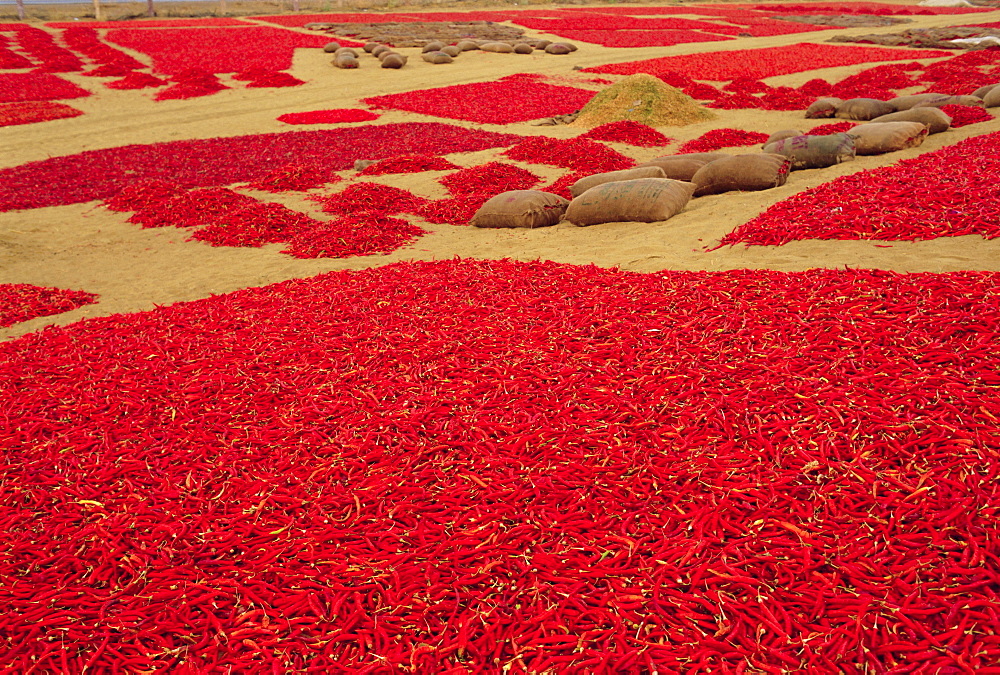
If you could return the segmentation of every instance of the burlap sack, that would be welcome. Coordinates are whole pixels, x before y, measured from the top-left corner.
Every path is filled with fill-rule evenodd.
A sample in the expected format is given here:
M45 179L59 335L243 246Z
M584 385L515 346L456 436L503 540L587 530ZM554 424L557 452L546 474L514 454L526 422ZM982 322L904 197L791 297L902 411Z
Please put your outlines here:
M791 160L782 155L763 153L732 156L712 161L697 172L692 180L696 187L694 197L733 191L758 191L781 186L786 182L791 166Z
M355 69L359 67L359 63L357 59L349 54L339 54L334 58L332 62L335 67L343 69Z
M545 47L544 51L549 54L560 55L570 54L573 51L570 46L564 43L552 43Z
M462 51L457 45L450 45L443 47L440 51L454 58L458 56Z
M733 156L725 152L712 151L714 152L688 153L680 155L671 155L674 157L683 157L689 159L694 159L707 162L715 161L714 160Z
M363 45L363 51L370 54L377 47L382 43L371 41L368 42Z
M772 133L763 144L764 146L777 141L798 136L806 135L804 131L791 129L782 130Z
M690 182L696 172L709 162L703 159L692 158L686 155L675 155L655 158L637 166L636 168L657 167L664 173L663 177L675 180Z
M810 119L829 118L834 116L837 106L841 104L844 100L834 97L824 97L816 100L808 107L805 113L805 117Z
M403 55L394 52L384 56L381 60L381 67L389 69L398 69L403 67L407 61L407 57Z
M657 166L645 166L630 169L594 174L580 179L570 186L569 191L574 198L592 188L605 183L625 181L646 178L666 178L665 172Z
M554 225L560 221L570 201L551 193L533 190L518 190L505 192L493 197L477 210L470 221L471 225L482 228L532 228Z
M426 44L422 49L422 53L433 52L439 51L446 46L444 42L438 41L433 41Z
M924 93L897 97L889 100L888 103L892 104L897 111L908 110L925 101L941 98L946 98L950 95L935 93Z
M894 112L898 109L895 106L887 102L869 98L855 98L846 100L837 106L834 116L841 119L868 121L876 117Z
M323 46L323 51L327 53L335 53L340 47L339 43L335 42L330 42Z
M480 49L484 51L498 53L513 53L513 46L508 43L502 42L488 42L481 45Z
M534 52L534 47L526 43L519 43L514 45L513 51L517 54L530 54Z
M854 139L846 133L839 133L827 135L804 135L783 139L763 146L763 152L782 155L790 159L792 170L828 167L837 164L853 159L855 155Z
M461 40L455 45L462 51L478 50L480 48L478 43L474 41L470 40Z
M946 105L957 105L977 107L985 107L983 99L969 95L954 96L949 96L931 99L918 103L915 107L940 107Z
M348 54L354 58L358 58L358 53L353 49L345 47L341 47L334 51L335 56L342 54Z
M990 108L1000 106L1000 87L997 88L987 93L984 99L984 107Z
M891 122L919 122L926 126L929 134L940 133L950 128L951 118L937 107L916 107L875 118L870 121L874 123Z
M683 209L690 199L695 188L694 184L660 178L643 178L643 179L605 183L592 188L572 200L566 210L565 218L579 227L610 222L655 222L667 220Z
M1000 87L1000 84L991 84L979 88L973 92L972 91L972 96L975 96L984 99L988 93L996 88Z
M856 126L847 132L854 140L856 155L878 155L918 146L923 142L928 133L928 128L920 122L902 121L872 122Z
M388 51L392 51L390 47L383 44L379 44L374 47L370 53L374 56L378 57L382 52Z
M449 55L441 51L422 53L422 58L429 63L436 64L447 64L453 62L453 58Z

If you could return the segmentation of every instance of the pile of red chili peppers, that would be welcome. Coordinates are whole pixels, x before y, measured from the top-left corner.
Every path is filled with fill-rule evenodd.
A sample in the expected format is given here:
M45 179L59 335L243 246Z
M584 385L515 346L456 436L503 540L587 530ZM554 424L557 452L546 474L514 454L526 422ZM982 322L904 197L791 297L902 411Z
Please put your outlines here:
M379 115L369 111L358 109L334 109L327 110L280 114L277 120L287 124L297 125L302 124L327 124L361 122L378 119Z
M593 96L594 92L578 88L553 85L529 79L513 76L489 82L473 83L366 98L362 102L374 108L402 110L440 118L455 119L491 124L509 124L570 113L583 107Z
M24 101L26 102L0 104L0 126L10 126L35 123L45 121L75 117L83 114L82 111L65 104L51 101Z
M757 145L767 140L768 134L757 132L726 128L724 129L712 129L701 136L685 143L678 149L677 154L709 152L724 148Z
M996 273L907 274L860 270L635 274L551 263L446 261L336 273L47 330L0 345L3 453L0 457L0 666L21 672L257 671L564 672L988 672L1000 659L997 541L1000 537L1000 409L997 340L1000 279Z
M626 169L635 165L635 160L616 151L598 142L584 138L559 139L542 136L536 136L522 140L500 154L518 161L564 167L583 172L598 173Z
M650 126L629 120L612 122L597 126L583 134L579 137L600 141L619 142L640 147L657 147L668 145L673 140L658 131Z
M408 153L445 154L508 146L521 140L522 136L470 129L439 123L400 123L366 126L178 141L96 150L0 169L0 211L77 203L112 197L139 180L159 179L172 181L187 187L224 185L257 180L287 165L290 159L339 171L352 167L357 159L378 159Z
M36 318L66 312L96 301L97 295L88 292L36 286L29 284L0 284L0 328Z
M4 103L28 101L45 101L59 99L66 99L90 96L90 92L54 74L40 71L34 71L25 73L0 73L0 103Z
M314 197L324 203L328 212L346 214L334 221L320 221L276 203L262 202L227 188L203 188L188 191L162 181L146 181L104 203L107 208L118 211L136 211L127 221L149 228L172 226L194 229L188 240L203 241L213 246L254 247L283 242L290 244L283 252L298 258L347 257L391 252L424 234L424 230L405 221L385 216L402 210L415 211L426 201L400 189L369 183L357 183L331 197Z
M397 157L393 157L380 160L360 170L359 175L379 175L409 173L417 173L427 171L445 171L461 168L441 156L417 155L403 155Z
M250 187L267 192L306 191L331 183L340 182L341 178L327 169L313 165L289 164L270 173L251 183Z

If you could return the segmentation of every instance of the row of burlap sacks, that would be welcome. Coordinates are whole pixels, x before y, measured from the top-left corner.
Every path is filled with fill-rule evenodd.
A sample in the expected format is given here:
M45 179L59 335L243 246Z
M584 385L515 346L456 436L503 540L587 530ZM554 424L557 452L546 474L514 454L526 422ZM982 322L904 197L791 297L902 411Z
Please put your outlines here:
M580 227L609 222L656 222L666 220L685 208L690 198L733 191L759 191L784 185L791 170L825 168L864 155L886 154L920 145L927 135L950 129L951 118L939 108L943 105L987 105L980 93L989 98L995 91L995 104L1000 105L1000 86L994 85L967 97L930 94L901 97L888 102L871 99L820 99L806 111L806 118L836 117L866 122L840 134L811 135L792 129L776 132L762 145L762 152L733 155L720 152L673 155L655 158L632 169L597 174L580 179L570 187L572 201L546 191L522 190L503 193L486 202L471 219L472 226L491 228L531 228L554 225L564 219Z

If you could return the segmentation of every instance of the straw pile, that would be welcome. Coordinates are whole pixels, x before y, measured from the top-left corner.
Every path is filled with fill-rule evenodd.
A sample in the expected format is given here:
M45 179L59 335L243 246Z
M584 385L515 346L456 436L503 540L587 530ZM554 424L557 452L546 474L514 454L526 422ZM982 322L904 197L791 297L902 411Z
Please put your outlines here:
M702 106L681 91L648 74L638 73L629 76L597 93L582 109L572 126L593 127L615 121L630 120L653 127L670 126L681 126L714 119L715 114Z

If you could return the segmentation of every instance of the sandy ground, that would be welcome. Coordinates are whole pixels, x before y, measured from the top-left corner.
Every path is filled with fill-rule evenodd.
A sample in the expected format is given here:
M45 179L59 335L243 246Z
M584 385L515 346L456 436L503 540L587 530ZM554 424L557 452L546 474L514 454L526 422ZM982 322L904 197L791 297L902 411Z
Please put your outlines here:
M163 305L333 270L371 267L404 260L449 259L453 257L539 259L640 271L762 268L791 271L820 267L874 268L904 271L1000 270L1000 240L987 241L978 236L948 237L922 242L800 241L777 247L732 247L706 252L718 239L774 203L840 175L889 164L1000 128L1000 119L930 136L921 147L887 155L861 158L832 168L793 172L784 187L757 193L732 193L694 199L682 213L662 223L614 223L579 229L567 224L535 230L488 230L417 222L429 232L412 245L390 255L343 259L298 260L280 253L281 243L257 249L219 248L185 240L189 233L171 228L145 230L125 222L129 214L113 213L93 203L0 214L0 283L24 283L86 290L100 295L98 304L0 329L0 340L18 336L52 324L65 324L87 317L147 310ZM154 102L146 91L113 91L96 85L95 78L67 75L95 95L69 102L88 113L76 118L0 129L0 166L12 166L53 156L127 144L332 127L288 126L275 120L280 113L359 106L359 99L374 95L489 80L520 72L579 77L573 68L668 55L823 41L834 34L892 32L900 27L849 29L661 48L615 49L579 43L580 50L568 56L467 53L448 66L433 66L420 61L417 49L399 50L411 54L410 64L400 71L381 70L367 54L360 70L346 71L333 68L321 50L298 50L291 73L308 82L305 86L279 89L233 89L195 100ZM714 128L728 127L767 132L801 127L802 112L748 111L720 111L713 122L659 129L677 142L663 148L613 147L639 160L673 152L681 143ZM376 179L430 197L445 196L434 172ZM527 135L575 136L582 130L571 127L539 127L529 124L481 125L445 120L455 124ZM1000 20L1000 10L984 14L920 17L902 27L929 27ZM875 64L826 69L767 79L771 85L798 85L816 76L836 80ZM496 150L448 156L459 165L474 166L497 158ZM302 196L266 196L324 219ZM437 120L410 113L386 112L376 123ZM565 170L534 164L521 164L546 179L554 179Z

